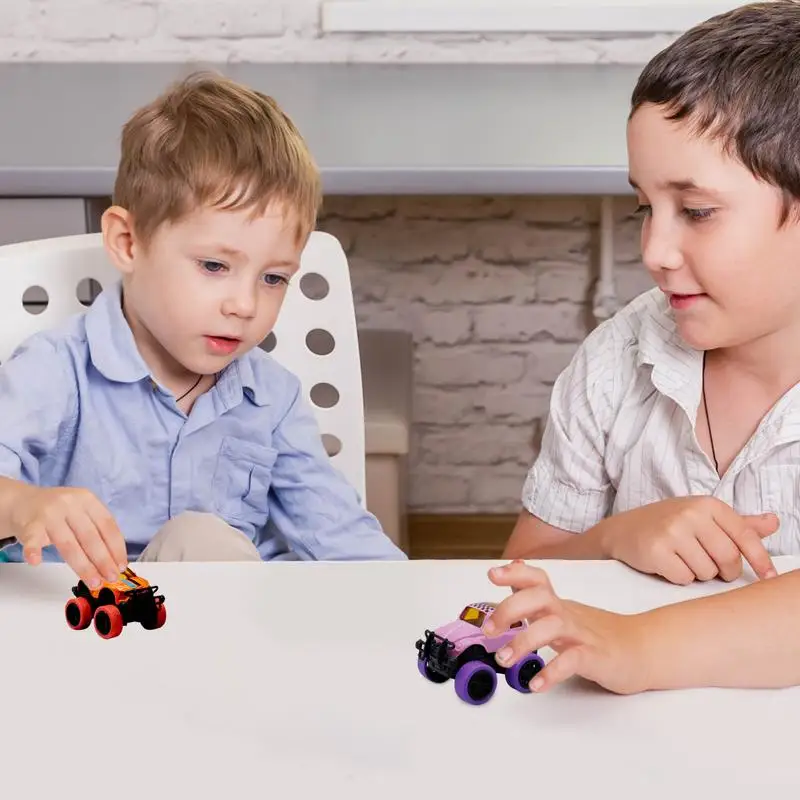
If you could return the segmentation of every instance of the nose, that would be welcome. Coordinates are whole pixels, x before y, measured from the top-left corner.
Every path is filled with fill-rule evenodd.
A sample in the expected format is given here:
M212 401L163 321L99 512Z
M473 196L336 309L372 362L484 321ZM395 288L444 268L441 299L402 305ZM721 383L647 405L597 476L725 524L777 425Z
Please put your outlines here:
M235 284L230 286L229 291L223 302L222 311L225 316L235 316L243 318L251 318L255 316L257 307L257 292L255 287L241 280Z
M679 229L668 219L658 220L651 216L645 222L642 229L641 246L643 262L649 271L655 275L662 271L680 269L684 262L681 246Z

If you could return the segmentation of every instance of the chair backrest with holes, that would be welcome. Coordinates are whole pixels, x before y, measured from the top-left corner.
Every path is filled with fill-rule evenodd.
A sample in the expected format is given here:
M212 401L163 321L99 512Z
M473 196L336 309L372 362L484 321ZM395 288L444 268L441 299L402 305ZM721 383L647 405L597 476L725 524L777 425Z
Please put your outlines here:
M305 397L315 414L332 462L359 494L366 505L364 410L360 361L351 283L346 256L337 239L327 233L313 232L303 253L300 270L290 284L278 322L270 339L272 356L300 379ZM87 281L96 281L100 288L118 279L118 273L107 259L100 234L83 234L0 246L0 363L4 362L24 339L43 329L59 325L71 315L84 312L92 297Z

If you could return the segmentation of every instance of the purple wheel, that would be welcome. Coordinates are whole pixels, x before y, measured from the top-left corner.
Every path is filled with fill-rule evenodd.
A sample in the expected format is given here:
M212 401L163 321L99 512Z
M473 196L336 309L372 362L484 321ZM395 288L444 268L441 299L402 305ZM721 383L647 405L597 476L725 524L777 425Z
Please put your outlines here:
M532 653L523 658L508 670L506 674L506 680L509 686L518 691L524 693L528 693L531 691L529 687L530 682L536 674L542 670L544 666L544 661L538 654Z
M480 705L488 701L494 693L497 683L497 676L495 670L485 662L477 661L470 661L463 665L458 671L455 677L455 691L459 698L472 705Z
M422 676L433 683L440 684L447 681L448 677L441 674L430 669L423 659L418 658L417 661L419 671Z

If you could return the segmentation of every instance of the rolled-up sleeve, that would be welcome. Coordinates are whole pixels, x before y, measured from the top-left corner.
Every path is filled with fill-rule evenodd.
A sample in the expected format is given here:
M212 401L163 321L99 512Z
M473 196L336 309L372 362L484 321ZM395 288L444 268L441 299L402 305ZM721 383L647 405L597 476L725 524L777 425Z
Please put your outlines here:
M41 336L36 336L21 345L4 364L0 365L0 475L39 486L48 472L48 466L55 460L58 447L68 436L76 421L76 387L68 368L68 357L49 340Z
M613 418L619 344L609 321L598 328L585 339L570 363L554 384L540 452L526 478L522 494L523 505L530 513L550 525L571 532L584 532L611 512L614 491L605 467L605 451L606 435Z
M301 559L318 560L405 560L406 556L383 531L377 519L362 507L358 493L332 464L324 448L315 416L303 398L299 382L295 379L290 382L290 401L273 434L273 446L279 451L272 470L269 513L270 521Z

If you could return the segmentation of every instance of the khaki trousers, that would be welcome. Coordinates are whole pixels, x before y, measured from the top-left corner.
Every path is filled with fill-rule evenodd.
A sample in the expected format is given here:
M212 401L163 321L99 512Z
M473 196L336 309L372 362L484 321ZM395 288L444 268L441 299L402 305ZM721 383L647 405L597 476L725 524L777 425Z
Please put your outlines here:
M137 560L145 562L204 561L261 561L260 555L254 545L243 533L212 514L190 511L186 511L168 521L156 534Z

